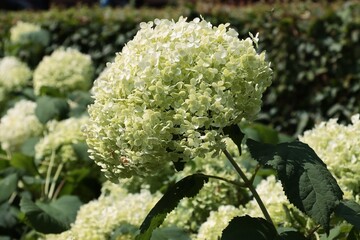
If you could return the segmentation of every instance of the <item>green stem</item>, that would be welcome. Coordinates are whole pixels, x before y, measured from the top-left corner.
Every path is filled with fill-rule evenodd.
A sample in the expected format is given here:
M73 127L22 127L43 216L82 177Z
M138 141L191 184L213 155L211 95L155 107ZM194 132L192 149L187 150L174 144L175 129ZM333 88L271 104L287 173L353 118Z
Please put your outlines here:
M52 199L55 189L56 183L60 175L61 171L63 167L63 163L61 163L58 167L55 173L50 189L49 194L49 199Z
M266 220L274 225L274 224L265 206L257 192L252 183L246 176L244 172L241 169L233 158L230 154L226 149L223 149L223 151L226 156L237 172L244 182L246 187L250 190L258 204Z
M66 179L63 179L58 186L53 196L53 199L56 199L58 196L66 181L64 180Z
M234 181L221 177L212 175L208 175L204 174L206 176L210 178L221 180L234 185L238 187L242 188L246 187L245 184L243 184L239 182Z
M47 171L45 182L44 191L46 197L48 197L49 190L50 186L50 182L51 174L55 159L55 151L53 150L51 154L50 161Z

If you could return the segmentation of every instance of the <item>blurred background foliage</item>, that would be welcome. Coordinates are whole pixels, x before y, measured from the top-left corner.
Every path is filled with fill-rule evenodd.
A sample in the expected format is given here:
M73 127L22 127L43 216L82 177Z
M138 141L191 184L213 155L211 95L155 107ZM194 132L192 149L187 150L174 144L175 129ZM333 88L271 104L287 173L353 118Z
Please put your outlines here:
M44 52L46 56L60 46L74 47L82 52L90 54L96 67L96 74L100 73L105 66L137 32L139 23L157 18L177 18L182 15L191 19L200 15L215 25L228 22L239 32L241 38L247 37L249 32L260 33L259 51L265 50L274 70L273 84L265 94L262 112L259 117L259 121L272 127L281 132L295 136L322 120L336 117L342 122L348 122L351 115L359 112L360 102L360 3L355 1L324 3L297 2L276 4L256 4L237 7L212 3L192 4L158 9L150 8L117 8L81 7L66 9L55 8L48 11L40 11L1 12L0 17L0 57L6 55L6 41L11 27L20 20L39 24L50 32L51 42ZM16 54L33 67L41 60L42 56L35 60L26 48Z

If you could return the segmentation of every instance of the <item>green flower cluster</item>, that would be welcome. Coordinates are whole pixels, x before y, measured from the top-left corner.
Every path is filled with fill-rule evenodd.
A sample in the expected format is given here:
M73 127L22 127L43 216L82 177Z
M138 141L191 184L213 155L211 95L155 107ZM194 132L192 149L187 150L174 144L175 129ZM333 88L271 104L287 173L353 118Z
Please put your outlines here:
M32 77L32 72L30 68L24 63L15 57L7 56L0 60L0 91L2 91L4 96L9 92L16 90L20 90L23 87L27 85L30 81ZM0 99L1 102L1 96Z
M39 162L44 166L48 166L50 161L52 157L56 167L60 163L64 163L73 164L70 162L76 162L78 159L77 155L75 152L73 145L78 143L85 142L85 137L82 132L81 128L88 120L88 116L84 116L80 118L69 118L65 120L59 121L54 120L47 123L47 132L41 140L36 144L35 149L35 159Z
M94 200L82 206L77 214L76 220L72 225L71 229L58 235L47 235L46 240L61 240L65 239L84 240L108 240L115 229L124 225L132 225L138 228L150 210L160 198L160 194L152 194L147 190L142 190L141 192L134 194L129 193L119 185L116 185L108 182L103 185L101 196L96 200ZM135 235L127 234L123 236L119 236L115 239L133 240Z
M332 174L333 174L343 191L351 193L349 197L353 197L360 194L360 147L360 122L359 115L355 115L351 118L352 124L347 125L338 124L336 119L330 119L329 121L321 123L313 129L305 132L302 136L299 136L299 140L309 145L325 163Z
M62 93L66 93L70 91L79 90L88 90L92 84L94 72L94 67L90 56L82 53L75 49L68 48L66 49L59 49L55 51L49 56L45 56L34 71L34 76L33 80L35 93L40 95L42 87L49 88L58 90Z
M43 29L39 26L31 23L19 21L18 20L17 24L10 29L10 40L12 44L22 45L35 44L33 43L39 44L43 46L47 46L50 40L50 37L49 32Z
M265 53L257 54L251 39L239 40L236 31L223 24L216 27L205 21L197 18L189 22L184 18L180 18L177 22L157 19L153 22L141 23L139 32L123 49L116 57L113 63L107 65L109 69L104 76L96 81L93 90L95 103L89 107L91 121L85 129L92 156L110 180L116 181L120 178L135 175L145 176L158 173L167 162L187 162L197 156L204 157L206 153L219 151L223 146L222 140L224 136L223 129L244 119L252 120L260 110L262 94L271 82L271 71L269 63L265 61Z
M28 139L32 137L41 136L43 129L43 125L39 121L35 115L36 103L31 101L25 100L21 100L15 104L13 108L9 109L5 115L1 118L0 125L0 141L2 149L10 152L15 151L19 151L22 144Z

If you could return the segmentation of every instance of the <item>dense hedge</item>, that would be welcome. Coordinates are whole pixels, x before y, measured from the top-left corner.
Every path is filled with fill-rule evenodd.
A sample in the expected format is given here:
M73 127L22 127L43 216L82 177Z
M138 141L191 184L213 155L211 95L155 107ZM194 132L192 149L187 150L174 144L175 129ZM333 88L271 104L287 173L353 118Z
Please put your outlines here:
M30 21L40 24L51 32L51 44L44 53L48 54L60 46L72 46L91 55L97 66L97 73L101 72L106 62L111 61L115 53L120 51L124 44L133 37L137 30L139 22L151 20L155 18L178 18L181 14L190 18L201 15L215 25L227 22L240 33L240 37L247 37L249 32L260 32L260 41L259 46L261 50L266 50L274 71L274 80L264 99L264 105L260 121L272 125L279 130L295 135L308 128L312 127L316 122L333 117L338 117L343 121L348 121L350 116L360 111L360 3L352 2L342 2L329 5L302 3L275 6L265 5L255 5L247 7L235 8L214 7L210 8L168 8L161 10L142 9L138 10L130 9L91 9L85 8L64 10L53 10L49 12L28 12L0 13L0 57L4 55L4 47L9 28L18 20ZM20 55L32 65L36 64L24 51Z

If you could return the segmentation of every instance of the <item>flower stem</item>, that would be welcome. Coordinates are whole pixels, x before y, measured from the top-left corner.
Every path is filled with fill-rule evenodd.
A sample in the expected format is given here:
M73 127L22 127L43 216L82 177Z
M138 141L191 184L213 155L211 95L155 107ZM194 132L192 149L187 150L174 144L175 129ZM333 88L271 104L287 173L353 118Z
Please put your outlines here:
M46 175L44 191L46 197L48 197L49 192L50 188L50 182L51 174L55 159L55 150L53 150L51 154L50 161L47 171Z
M230 154L226 149L223 149L223 151L226 156L237 172L244 182L246 187L250 190L258 204L266 220L274 225L274 224L265 206L257 192L252 183L246 176L239 166Z
M56 184L57 181L60 175L61 171L63 167L63 166L62 162L58 167L53 179L49 192L49 199L52 199L53 197L54 192Z
M230 180L222 177L211 175L203 174L206 176L210 178L221 180L234 185L238 187L242 188L246 187L245 184L244 184L240 182Z

